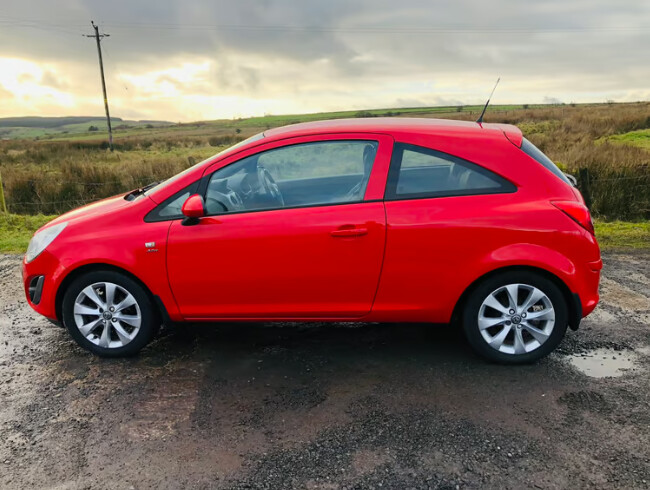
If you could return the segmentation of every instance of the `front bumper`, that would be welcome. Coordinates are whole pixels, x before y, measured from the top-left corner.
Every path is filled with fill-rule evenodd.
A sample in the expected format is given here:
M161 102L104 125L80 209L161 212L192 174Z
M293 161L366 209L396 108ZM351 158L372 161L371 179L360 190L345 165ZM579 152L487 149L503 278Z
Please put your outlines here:
M54 321L59 321L56 311L56 294L59 286L65 274L65 269L56 258L45 250L29 264L23 257L22 271L23 284L26 298L29 305L38 313Z

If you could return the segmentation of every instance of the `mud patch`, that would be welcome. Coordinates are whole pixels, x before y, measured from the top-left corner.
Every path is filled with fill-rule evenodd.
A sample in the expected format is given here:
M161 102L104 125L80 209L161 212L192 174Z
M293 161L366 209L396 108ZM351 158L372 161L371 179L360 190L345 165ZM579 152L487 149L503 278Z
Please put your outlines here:
M606 400L602 394L595 391L584 390L580 391L568 392L559 397L558 401L573 410L586 410L596 412L604 412L610 410L610 405Z
M650 310L650 298L643 295L626 286L606 277L601 277L601 301L605 304L617 307L624 310L639 311Z
M584 374L591 377L597 378L618 377L626 374L633 373L641 369L638 365L638 355L633 351L625 350L621 351L605 348L600 348L584 353L576 354L569 356L569 360L570 364Z

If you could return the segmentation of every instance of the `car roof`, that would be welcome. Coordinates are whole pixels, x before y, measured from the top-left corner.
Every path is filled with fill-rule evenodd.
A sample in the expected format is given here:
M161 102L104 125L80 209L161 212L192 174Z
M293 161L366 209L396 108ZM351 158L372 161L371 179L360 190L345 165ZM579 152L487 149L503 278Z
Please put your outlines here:
M440 136L449 135L470 137L479 135L498 138L505 137L519 148L521 146L523 135L517 127L512 125L441 119L427 118L375 117L371 118L357 118L325 120L294 124L264 131L264 137L275 139L326 133L360 132L397 134L403 133L436 135Z

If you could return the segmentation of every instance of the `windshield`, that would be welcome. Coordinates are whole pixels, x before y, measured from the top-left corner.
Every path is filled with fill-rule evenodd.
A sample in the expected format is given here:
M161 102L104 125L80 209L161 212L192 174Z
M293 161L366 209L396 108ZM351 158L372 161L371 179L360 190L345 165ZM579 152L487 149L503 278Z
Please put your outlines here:
M145 190L144 194L147 195L154 190L157 191L162 189L169 185L171 185L192 171L196 167L210 160L224 156L229 153L234 152L245 145L264 138L264 133L262 132L248 138L204 160L189 167L183 171L166 180L162 181L151 187Z

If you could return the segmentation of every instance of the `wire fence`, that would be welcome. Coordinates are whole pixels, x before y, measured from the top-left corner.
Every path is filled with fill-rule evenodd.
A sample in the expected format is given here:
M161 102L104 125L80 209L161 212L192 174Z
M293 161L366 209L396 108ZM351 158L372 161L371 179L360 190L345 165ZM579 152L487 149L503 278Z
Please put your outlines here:
M15 200L11 198L11 192L7 194L3 185L0 191L0 212L5 212L17 214L59 214L83 205L87 204L132 190L160 179L160 177L146 176L135 178L129 178L122 181L113 180L101 182L73 181L53 181L45 179L41 180L34 179L20 180L19 185L28 187L30 200L23 199Z
M97 186L118 185L123 184L123 181L116 181L94 182L70 181L64 182L48 182L47 184L48 186L55 185L61 186L66 185L76 185ZM132 179L132 182L136 183L147 183L156 180L156 177L141 177L143 178ZM44 182L40 180L31 179L27 180L22 180L23 183L40 184Z
M14 201L10 199L4 200L6 212L20 214L59 214L78 207L125 192L160 179L153 176L147 176L130 179L126 182L113 180L102 182L70 181L53 182L32 179L21 182L35 186L56 187L64 187L78 186L81 190L76 195L61 199L39 199ZM603 200L604 193L621 193L624 201L625 193L646 196L645 201L641 197L640 213L647 216L650 212L650 171L643 175L600 178L584 168L578 170L577 176L578 187L581 191L589 208ZM625 186L616 186L618 182L625 183ZM1 193L4 198L4 188ZM612 199L612 195L607 198Z

